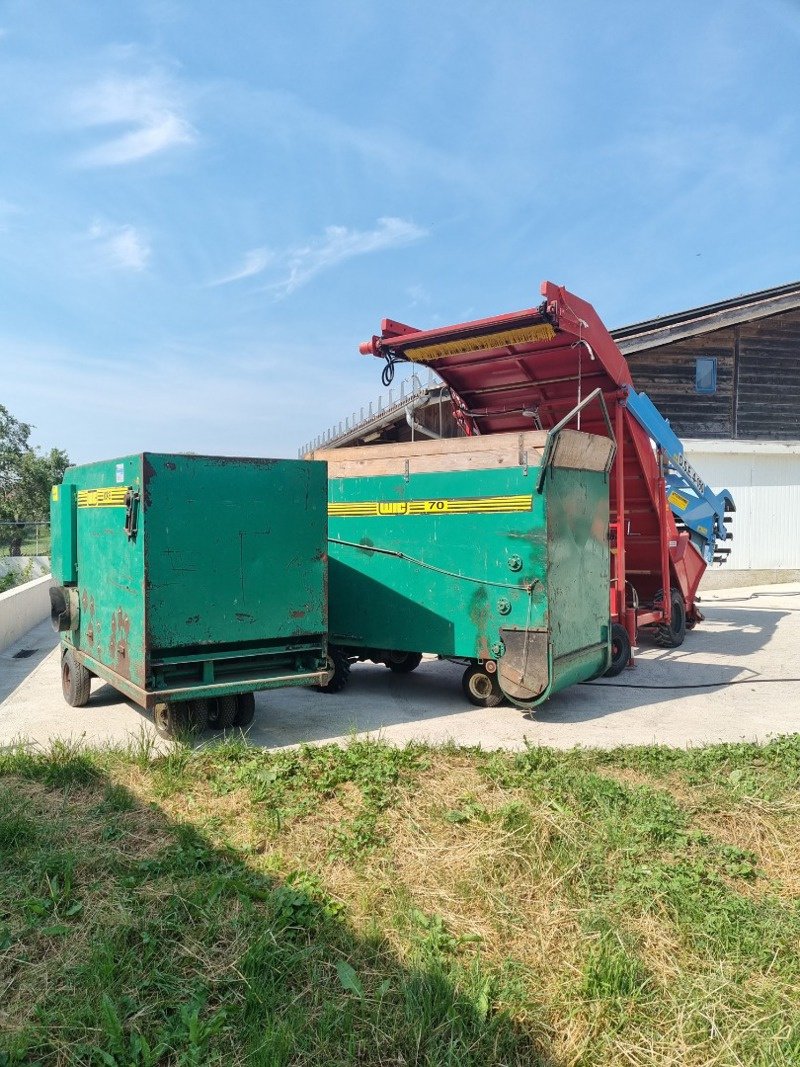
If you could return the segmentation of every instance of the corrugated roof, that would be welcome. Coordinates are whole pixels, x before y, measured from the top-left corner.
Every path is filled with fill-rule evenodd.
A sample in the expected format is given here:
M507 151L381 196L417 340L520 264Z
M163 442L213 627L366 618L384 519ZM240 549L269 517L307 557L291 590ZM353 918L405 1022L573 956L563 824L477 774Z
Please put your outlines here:
M627 353L653 347L673 341L800 307L800 280L782 286L741 295L737 297L617 328L610 331L622 352Z

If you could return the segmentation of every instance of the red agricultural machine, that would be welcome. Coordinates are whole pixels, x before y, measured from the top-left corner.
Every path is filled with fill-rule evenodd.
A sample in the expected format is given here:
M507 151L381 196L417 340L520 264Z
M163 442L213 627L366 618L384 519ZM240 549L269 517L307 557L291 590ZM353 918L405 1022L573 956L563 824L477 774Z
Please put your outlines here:
M486 319L423 331L387 319L382 322L381 334L360 345L360 352L384 358L383 384L390 384L396 363L411 362L431 367L449 387L455 418L467 436L534 429L556 430L570 424L587 432L612 436L617 446L610 487L612 662L608 674L617 674L632 660L631 649L640 628L647 628L656 642L668 648L682 644L686 631L703 618L697 604L697 589L708 562L725 560L730 550L726 521L736 509L729 491L712 492L686 459L682 443L646 395L635 391L627 362L591 305L549 281L540 287L544 301L537 307Z

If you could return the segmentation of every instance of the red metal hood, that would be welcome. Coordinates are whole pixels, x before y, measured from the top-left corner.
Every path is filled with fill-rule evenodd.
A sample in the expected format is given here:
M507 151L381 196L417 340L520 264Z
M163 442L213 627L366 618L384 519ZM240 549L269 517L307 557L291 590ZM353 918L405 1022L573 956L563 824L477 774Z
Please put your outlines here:
M632 382L627 363L592 306L561 287L546 281L540 286L544 300L540 306L499 316L423 331L386 319L381 323L381 334L360 345L360 352L384 358L389 365L404 360L432 367L452 390L456 414L467 432L483 434L532 428L532 412L536 412L544 429L553 425L583 397L599 385L607 395Z

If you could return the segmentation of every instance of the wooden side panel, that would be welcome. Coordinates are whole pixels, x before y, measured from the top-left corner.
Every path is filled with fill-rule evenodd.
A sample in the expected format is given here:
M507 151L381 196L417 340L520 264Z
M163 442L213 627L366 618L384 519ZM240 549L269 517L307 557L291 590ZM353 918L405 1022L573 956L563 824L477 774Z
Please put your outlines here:
M744 439L800 440L800 311L793 311L742 324L740 330L738 385L737 437Z
M729 327L709 333L627 355L635 388L646 393L670 423L679 437L729 438L733 436L735 328ZM701 356L717 357L717 390L715 394L697 394L695 387L696 359Z
M347 478L369 476L415 474L465 470L482 470L524 465L539 466L548 435L540 430L525 433L500 434L481 437L416 441L316 451L311 455L314 459L328 461L329 478Z

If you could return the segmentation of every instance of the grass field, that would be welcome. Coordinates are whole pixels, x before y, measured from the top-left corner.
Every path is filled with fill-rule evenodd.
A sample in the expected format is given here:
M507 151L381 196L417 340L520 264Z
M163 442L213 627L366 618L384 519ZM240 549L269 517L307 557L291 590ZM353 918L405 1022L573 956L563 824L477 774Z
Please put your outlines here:
M410 1065L795 1065L800 1063L800 740L793 736L759 747L744 744L681 752L658 748L562 753L534 747L519 755L360 742L270 754L237 741L197 750L181 746L159 758L143 744L127 752L94 752L57 747L49 754L0 753L0 1064L195 1065L217 1064Z

